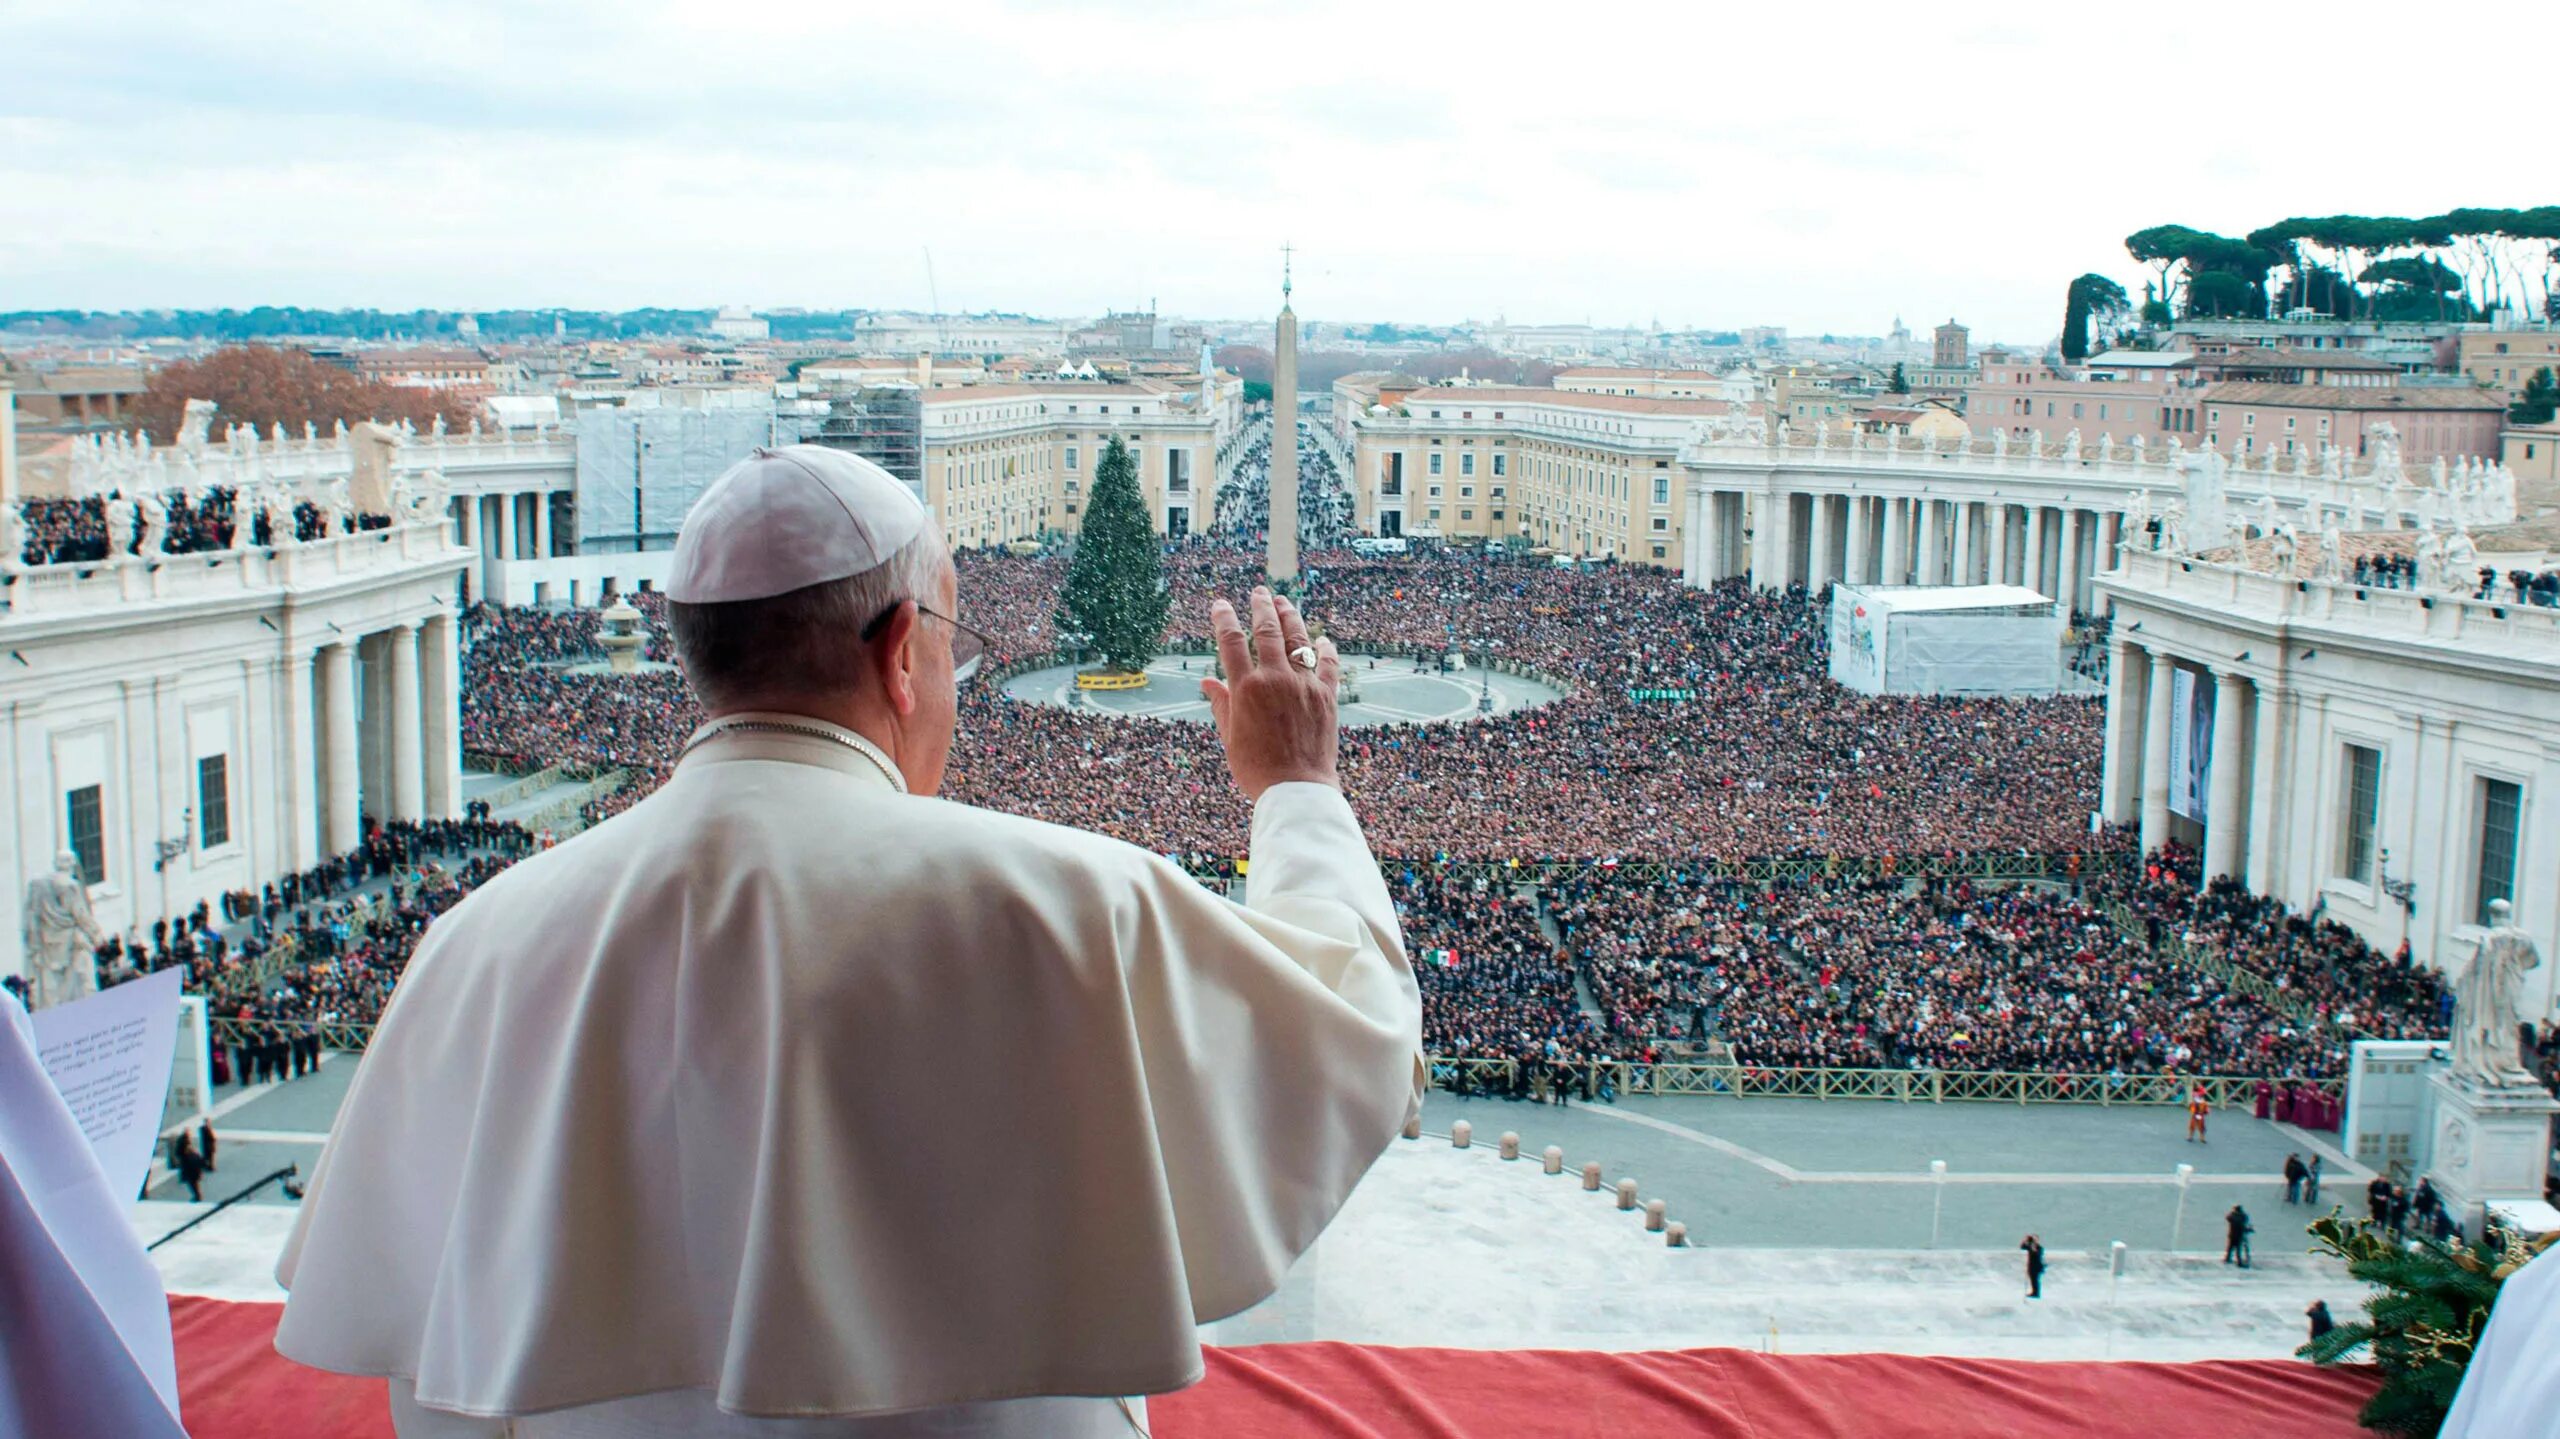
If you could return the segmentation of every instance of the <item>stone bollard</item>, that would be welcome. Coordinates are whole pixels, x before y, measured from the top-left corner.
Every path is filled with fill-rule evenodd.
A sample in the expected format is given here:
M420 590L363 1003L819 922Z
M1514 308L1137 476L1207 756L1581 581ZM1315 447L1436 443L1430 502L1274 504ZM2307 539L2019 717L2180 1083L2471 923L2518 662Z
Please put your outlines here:
M1601 1189L1602 1167L1598 1161L1586 1162L1582 1169L1582 1186L1585 1191L1596 1192Z
M1450 1131L1453 1147L1463 1149L1471 1147L1472 1127L1470 1122L1463 1120L1454 1121Z
M1502 1160L1516 1161L1520 1154L1520 1139L1516 1132L1505 1132L1500 1138L1500 1151Z
M1666 1225L1666 1201L1658 1198L1644 1202L1645 1223L1647 1232L1663 1232Z
M1422 1134L1422 1124L1418 1114L1406 1120L1402 1133L1402 1137L1408 1140L1418 1140Z
M1563 1153L1559 1146L1549 1146L1543 1152L1544 1173L1551 1175L1561 1174L1563 1165Z
M1687 1235L1688 1231L1684 1222L1671 1222L1665 1227L1666 1247L1688 1247Z
M1617 1206L1621 1211L1634 1211L1638 1206L1638 1183L1633 1177L1623 1177L1616 1184Z

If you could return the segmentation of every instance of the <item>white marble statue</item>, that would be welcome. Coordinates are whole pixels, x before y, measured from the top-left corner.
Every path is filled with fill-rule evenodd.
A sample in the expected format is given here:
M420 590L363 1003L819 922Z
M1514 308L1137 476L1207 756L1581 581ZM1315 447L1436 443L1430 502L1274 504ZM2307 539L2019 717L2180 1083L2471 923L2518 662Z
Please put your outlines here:
M2153 548L2157 552L2174 555L2186 553L2187 515L2183 503L2174 497L2168 501L2159 518L2159 525Z
M260 507L268 522L270 547L278 549L292 548L300 544L296 516L296 498L288 487L278 484L263 487L258 491Z
M2297 576L2298 545L2295 528L2290 524L2279 524L2272 534L2271 551L2274 575L2288 580Z
M108 555L110 560L121 560L130 554L136 538L136 521L133 504L123 499L120 493L109 498L105 504L105 526L108 537Z
M2540 965L2540 956L2530 936L2513 922L2509 901L2491 900L2489 928L2469 962L2453 975L2454 1005L2451 1069L2455 1079L2491 1089L2540 1087L2536 1077L2519 1060L2519 1028L2523 1019L2521 990L2525 974Z
M2112 463L2116 457L2113 440L2111 434L2102 434L2098 444L2097 457L2101 463Z
M0 569L13 572L23 567L27 562L24 554L29 537L22 504L13 501L0 505Z
M164 552L169 529L168 510L157 492L146 490L134 503L140 526L140 553L145 557L157 556Z
M97 989L94 950L108 938L91 912L77 857L66 849L56 854L52 872L32 878L26 890L22 927L32 988L32 1008L41 1009L91 994Z
M2405 475L2401 438L2394 423L2385 419L2376 421L2365 428L2366 448L2369 459L2369 473L2372 480L2386 489L2402 480Z
M2458 592L2468 592L2476 586L2480 552L2467 527L2458 526L2444 544L2443 558L2446 588Z
M2324 522L2318 537L2319 551L2315 558L2315 571L2317 578L2330 582L2342 581L2345 571L2342 534L2336 523Z
M2279 504L2270 490L2261 494L2257 508L2256 527L2262 537L2273 536L2281 521Z
M2228 460L2208 444L2181 460L2179 467L2183 484L2181 553L2200 553L2219 549L2232 542L2227 489Z
M210 426L218 410L218 404L212 400L190 399L185 402L180 426L177 435L177 445L181 452L191 458L200 458L207 446Z
M352 535L357 531L357 522L351 497L349 481L345 475L338 475L328 481L324 488L324 497L321 508L330 521L328 533L339 536Z
M2325 480L2340 481L2345 478L2344 454L2337 445L2324 443L2321 448L2321 474Z
M2062 458L2067 462L2077 462L2082 458L2083 445L2080 428L2074 427L2067 432L2064 440Z
M2421 531L2414 545L2417 584L2420 589L2433 590L2442 588L2444 576L2444 550L2442 537L2431 527Z
M431 467L412 476L405 473L395 475L394 484L395 507L401 518L408 523L429 523L443 519L447 512L448 489L440 468Z

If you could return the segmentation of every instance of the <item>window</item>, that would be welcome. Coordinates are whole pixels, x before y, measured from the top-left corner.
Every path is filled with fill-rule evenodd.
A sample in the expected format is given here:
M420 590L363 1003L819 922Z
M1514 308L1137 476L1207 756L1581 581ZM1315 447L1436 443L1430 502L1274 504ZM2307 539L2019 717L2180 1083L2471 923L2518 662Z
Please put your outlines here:
M2371 884L2375 833L2377 828L2381 751L2372 747L2352 744L2346 745L2346 825L2342 870L2343 876L2359 884Z
M1657 473L1653 478L1653 493L1652 502L1656 505L1665 505L1669 503L1669 477L1667 473Z
M1501 485L1490 486L1490 498L1497 500L1506 499L1507 486Z
M1461 521L1472 521L1474 517L1474 510L1463 507L1458 514Z
M1460 456L1460 475L1465 476L1473 476L1476 471L1476 456L1472 453L1465 453Z
M1437 507L1430 507L1427 512L1427 517L1431 520L1437 522L1441 517L1441 510Z
M1435 451L1428 456L1428 473L1435 476L1443 474L1444 455Z
M1502 477L1507 475L1507 457L1505 453L1497 452L1492 457L1491 474L1495 477ZM2528 458L2532 452L2528 447Z
M103 832L102 788L96 784L70 790L66 795L68 847L77 859L78 871L83 883L94 886L106 880Z
M1498 509L1492 510L1490 516L1491 520L1497 523L1501 522L1505 517L1505 511Z
M1436 498L1442 496L1444 491L1444 487L1440 485L1431 485L1427 487L1428 496Z
M1669 519L1665 516L1653 516L1651 523L1652 529L1658 532L1667 531Z
M2521 786L2515 782L2484 778L2480 783L2481 818L2479 843L2475 923L2491 924L2489 905L2496 900L2513 901L2513 886L2520 828Z
M227 754L201 757L198 762L198 789L199 846L207 850L229 843Z
M1461 498L1471 498L1475 495L1476 487L1469 485L1463 485L1458 488Z
M2072 418L2083 418L2083 404L2080 402L2074 402L2072 408Z

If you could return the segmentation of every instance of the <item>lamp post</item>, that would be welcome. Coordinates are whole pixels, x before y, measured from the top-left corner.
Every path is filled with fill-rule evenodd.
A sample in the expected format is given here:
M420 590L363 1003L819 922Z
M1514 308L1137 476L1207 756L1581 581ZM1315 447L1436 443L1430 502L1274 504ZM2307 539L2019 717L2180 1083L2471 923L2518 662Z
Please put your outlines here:
M2398 902L2403 910L2403 941L2408 940L2415 907L2414 900L2417 887L2413 879L2405 877L2394 879L2388 872L2390 853L2386 846L2377 852L2377 874L2379 886L2386 896Z
M2176 1166L2175 1176L2178 1192L2176 1214L2173 1223L2171 1251L2175 1252L2178 1248L2182 1233L2183 1211L2194 1170L2193 1164L2181 1163Z
M1933 1186L1932 1234L1929 1248L1934 1250L1939 1244L1944 1187L1947 1174L1947 1163L1942 1159L1933 1159L1930 1163Z

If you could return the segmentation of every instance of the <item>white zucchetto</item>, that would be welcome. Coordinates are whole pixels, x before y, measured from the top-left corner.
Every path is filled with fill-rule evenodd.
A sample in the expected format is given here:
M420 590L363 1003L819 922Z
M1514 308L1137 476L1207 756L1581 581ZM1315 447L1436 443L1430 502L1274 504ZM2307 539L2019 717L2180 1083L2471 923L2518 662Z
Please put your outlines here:
M777 448L760 447L718 477L683 520L665 590L670 600L689 605L761 599L853 576L878 567L916 538L925 524L925 509L909 488L873 461L831 447L804 444Z

